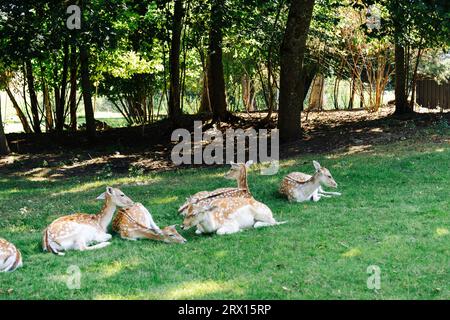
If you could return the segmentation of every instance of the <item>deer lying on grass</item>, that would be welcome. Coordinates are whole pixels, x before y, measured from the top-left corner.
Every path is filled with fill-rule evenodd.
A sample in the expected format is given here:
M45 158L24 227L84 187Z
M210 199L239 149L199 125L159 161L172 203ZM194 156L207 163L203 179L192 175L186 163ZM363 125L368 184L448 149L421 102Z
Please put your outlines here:
M99 200L105 200L103 207L99 213L95 215L79 213L61 217L52 222L44 231L43 240L43 249L58 255L65 255L60 251L75 250L80 251L98 249L108 246L111 242L108 242L112 236L106 232L117 206L120 207L128 207L134 204L132 200L125 195L121 190L115 188L107 187L105 192L96 198ZM94 245L90 244L97 243Z
M112 225L112 229L119 234L123 239L134 240L145 238L153 240L162 241L168 243L185 243L186 241L176 230L175 225L166 227L161 229L155 224L149 211L140 203L137 203L131 207L120 209L113 221Z
M198 192L186 200L186 202L179 208L178 212L183 216L186 214L188 206L193 203L196 203L206 205L213 199L218 198L237 197L252 198L248 185L247 178L247 173L248 169L253 163L252 159L244 163L246 164L230 162L231 167L229 171L224 175L224 178L237 181L237 188L220 188L213 191L202 191Z
M209 233L215 233L219 235L232 234L244 229L276 225L286 223L284 222L277 222L273 217L272 211L266 205L251 198L234 197L232 198L215 198L208 205L200 204L192 204L188 205L187 213L182 224L181 228L186 230L196 226L197 228L196 234Z
M11 272L15 270L23 265L22 261L22 257L20 251L11 243L5 240L0 238L0 272Z
M282 182L279 190L281 194L287 196L288 200L291 201L302 202L310 200L317 202L322 197L340 196L342 193L334 192L327 192L322 189L321 184L330 187L337 188L337 184L333 178L329 170L321 166L317 161L312 161L316 171L313 176L299 172L292 172L285 177Z

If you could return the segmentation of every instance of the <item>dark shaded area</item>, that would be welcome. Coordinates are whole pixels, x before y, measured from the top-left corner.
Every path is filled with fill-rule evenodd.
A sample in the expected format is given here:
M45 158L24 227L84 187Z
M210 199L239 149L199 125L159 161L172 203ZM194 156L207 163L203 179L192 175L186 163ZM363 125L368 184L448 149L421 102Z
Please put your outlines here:
M83 132L69 133L63 135L51 134L11 134L7 135L14 156L0 158L0 170L5 174L40 177L59 179L76 175L93 174L106 175L113 172L122 173L135 170L148 171L157 171L172 170L176 168L195 167L200 165L186 165L175 167L170 158L171 151L175 143L170 141L174 127L169 120L163 120L151 125L107 130L98 133L95 144L90 143ZM378 144L384 144L407 139L424 129L450 123L450 113L418 114L411 114L400 116L393 116L388 113L394 110L390 109L383 116L356 110L352 111L332 111L309 114L309 121L303 121L303 136L299 140L280 146L280 158L284 159L305 154L324 153L339 150L347 151L354 147L368 147ZM251 114L242 114L237 122L229 123L222 122L218 128L224 133L226 129L274 128L274 122L261 122L265 115ZM183 127L192 133L194 129L193 120L203 120L203 130L211 128L213 124L198 116L182 116Z

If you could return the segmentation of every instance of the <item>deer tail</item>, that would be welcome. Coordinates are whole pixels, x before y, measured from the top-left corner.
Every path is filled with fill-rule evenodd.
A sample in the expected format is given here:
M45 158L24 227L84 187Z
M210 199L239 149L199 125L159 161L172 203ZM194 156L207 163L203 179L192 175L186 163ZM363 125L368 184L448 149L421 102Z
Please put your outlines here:
M49 231L47 227L44 231L43 242L43 250L46 251L50 252L57 255L63 255L65 254L60 252L55 248L54 248L52 239L50 239Z

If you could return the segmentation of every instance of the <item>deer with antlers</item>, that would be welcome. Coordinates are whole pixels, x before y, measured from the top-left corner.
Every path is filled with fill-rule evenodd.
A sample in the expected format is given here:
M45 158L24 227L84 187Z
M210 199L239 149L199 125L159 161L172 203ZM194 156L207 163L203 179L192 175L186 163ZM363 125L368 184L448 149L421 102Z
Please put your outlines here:
M185 243L186 239L181 236L177 231L175 225L164 227L166 228L160 229L153 220L151 213L140 203L137 203L130 207L120 209L113 221L112 225L112 229L119 234L120 234L121 238L130 240L145 239L160 241L167 243Z
M286 196L289 201L302 202L310 200L317 202L323 197L340 196L342 193L323 191L322 184L329 187L337 188L337 184L331 174L329 170L321 166L318 161L313 161L313 164L316 171L313 176L299 172L293 172L289 174L283 179L279 189L280 193Z
M0 238L0 272L11 272L15 270L23 265L21 252L12 244L4 239Z
M58 255L65 255L60 251L77 250L81 251L99 249L108 246L112 236L106 232L108 226L111 222L114 213L117 207L127 207L131 206L135 203L120 190L112 187L107 187L105 192L98 196L96 200L104 200L104 204L100 212L95 215L79 213L61 217L52 222L44 231L43 240L43 249Z
M189 198L187 198L185 203L179 208L178 212L184 216L187 212L188 206L193 203L200 205L206 205L214 199L217 198L240 197L248 198L252 198L252 196L248 186L247 176L248 174L248 170L254 161L250 160L245 163L238 163L230 162L231 169L224 175L225 179L233 180L237 180L237 188L220 188L213 191L202 191L198 192Z

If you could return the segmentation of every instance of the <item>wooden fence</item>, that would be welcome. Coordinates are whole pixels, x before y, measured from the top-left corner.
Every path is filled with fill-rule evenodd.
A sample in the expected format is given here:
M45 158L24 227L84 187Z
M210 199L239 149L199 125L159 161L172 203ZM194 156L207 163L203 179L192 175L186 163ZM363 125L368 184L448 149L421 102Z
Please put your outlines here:
M432 80L418 80L416 88L416 103L426 108L437 108L450 109L450 82L443 84L439 85L436 81Z

